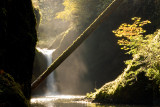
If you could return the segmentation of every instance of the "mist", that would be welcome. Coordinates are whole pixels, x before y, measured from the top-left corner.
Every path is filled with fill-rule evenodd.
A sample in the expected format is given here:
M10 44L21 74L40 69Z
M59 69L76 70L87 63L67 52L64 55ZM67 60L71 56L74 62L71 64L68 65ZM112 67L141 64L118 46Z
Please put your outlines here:
M65 94L84 95L88 92L94 91L96 87L99 88L105 83L115 79L122 71L125 66L123 62L129 56L124 55L124 51L120 50L116 42L117 38L113 35L111 31L117 27L114 21L111 21L117 16L112 15L109 19L104 22L81 46L64 61L54 72L55 86L56 84L57 89L60 94ZM60 12L64 10L64 6L62 4L63 0L43 0L39 1L39 6L41 14L41 19L38 30L38 35L39 41L36 47L52 49L56 49L52 56L53 56L53 61L73 42L98 15L94 7L89 7L84 14L89 16L81 19L78 26L75 26L71 21L75 19L75 17L68 21L63 20L54 18L56 17L56 13ZM35 61L36 65L34 72L39 72L35 74L41 74L44 70L45 67L46 69L45 60L39 63L38 58L43 59L44 56L37 52L37 58L36 56L37 61ZM33 93L35 92L40 95L45 92L46 88L46 80L41 84L39 92L37 88ZM90 0L90 6L94 5L98 2ZM116 23L121 23L120 18ZM43 67L43 71L41 68L41 71L39 67ZM84 4L87 5L89 4Z
M35 3L38 9L39 7L41 18L40 23L38 29L38 42L37 47L40 48L56 49L56 51L52 54L53 58L53 61L78 37L79 34L75 27L72 26L71 22L69 22L55 18L56 13L62 11L64 8L62 4L63 0L56 1L52 0L42 0L40 1L34 1L34 5ZM83 93L84 95L84 90L88 90L90 86L90 82L85 80L84 76L86 75L88 71L84 61L82 57L82 53L80 49L79 51L74 54L70 56L69 60L66 60L54 73L55 84L58 89L58 93L63 94L79 94ZM45 56L39 51L37 51L37 52L34 65L34 71L32 71L37 73L33 75L40 74L39 75L47 68L47 65L41 63L46 63ZM41 87L33 92L34 94L38 94L45 93L46 90L47 92L47 81L46 81L42 83L43 85L38 86ZM44 59L44 62L43 60L39 60L39 58ZM42 92L39 90L43 88ZM42 68L44 69L39 69Z

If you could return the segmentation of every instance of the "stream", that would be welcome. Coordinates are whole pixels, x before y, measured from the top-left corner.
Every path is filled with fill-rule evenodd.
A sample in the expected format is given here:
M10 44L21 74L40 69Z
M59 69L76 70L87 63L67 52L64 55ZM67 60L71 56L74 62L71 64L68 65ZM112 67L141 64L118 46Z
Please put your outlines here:
M82 96L68 95L56 95L54 96L37 97L33 97L31 100L31 107L150 107L148 106L140 106L124 105L111 105L107 104L103 105L89 102L85 101L84 102L84 97L86 96Z

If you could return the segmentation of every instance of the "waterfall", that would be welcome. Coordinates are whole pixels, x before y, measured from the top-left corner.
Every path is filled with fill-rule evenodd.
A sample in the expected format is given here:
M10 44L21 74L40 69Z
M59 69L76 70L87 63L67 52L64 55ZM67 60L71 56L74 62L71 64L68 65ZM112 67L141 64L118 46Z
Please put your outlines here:
M57 94L57 88L55 84L54 76L54 72L52 72L47 78L47 82L46 87L47 85L47 90L45 94L48 95L53 95ZM37 47L37 50L42 53L45 57L47 62L47 67L49 67L51 65L52 61L52 56L53 52L57 49L48 50L47 48L42 49Z

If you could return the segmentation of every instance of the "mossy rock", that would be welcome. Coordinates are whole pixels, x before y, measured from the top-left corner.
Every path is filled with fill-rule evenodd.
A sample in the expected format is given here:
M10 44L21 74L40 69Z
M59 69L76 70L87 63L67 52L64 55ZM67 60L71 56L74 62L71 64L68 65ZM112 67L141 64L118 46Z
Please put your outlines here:
M1 70L0 79L0 107L29 107L29 100L28 102L22 92L20 85L14 81L13 77L7 73L3 72L3 70Z
M118 78L111 82L107 83L94 93L86 95L91 98L94 98L94 102L105 103L128 104L147 105L160 105L160 82L159 82L160 80L159 75L160 75L158 71L154 71L152 70L144 71L143 66L145 66L145 64L140 64L136 66L134 64L135 61L140 60L140 58L132 60L132 61L127 67L124 71Z
M89 97L95 98L94 101L94 102L107 103L126 104L130 104L145 105L159 105L160 99L160 89L159 89L160 84L158 84L155 82L157 81L146 76L146 72L143 71L136 74L130 72L130 73L125 72L123 73L114 81L107 83L101 88L91 96Z

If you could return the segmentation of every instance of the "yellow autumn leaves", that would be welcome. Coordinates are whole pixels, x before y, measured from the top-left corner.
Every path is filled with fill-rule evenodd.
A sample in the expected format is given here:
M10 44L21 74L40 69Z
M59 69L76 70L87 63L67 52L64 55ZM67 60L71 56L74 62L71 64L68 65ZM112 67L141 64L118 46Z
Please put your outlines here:
M115 34L115 36L123 38L119 40L118 39L118 44L120 45L124 45L123 46L121 49L127 50L130 49L132 42L132 40L136 40L138 36L139 37L144 35L141 35L147 31L142 28L142 27L147 24L152 22L148 21L150 20L142 21L141 22L141 18L137 17L132 18L133 22L134 20L133 24L129 24L125 23L121 25L120 26L117 30L116 30L111 31Z

